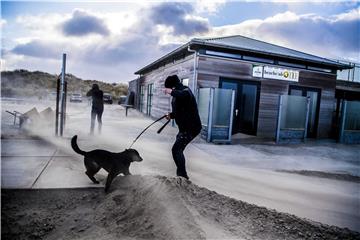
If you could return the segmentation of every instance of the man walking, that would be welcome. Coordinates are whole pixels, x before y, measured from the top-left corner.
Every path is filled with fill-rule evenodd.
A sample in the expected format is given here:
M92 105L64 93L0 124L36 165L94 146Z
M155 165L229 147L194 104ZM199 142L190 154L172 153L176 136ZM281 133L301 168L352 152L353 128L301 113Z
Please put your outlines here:
M174 161L177 167L177 176L180 176L189 179L186 170L185 162L185 158L183 152L185 148L200 132L202 127L199 115L196 101L194 95L188 87L182 85L178 76L177 75L173 75L166 78L165 83L165 93L170 95L173 97L172 102L172 112L167 114L167 119L174 119L179 128L179 132L176 137L176 140L172 148L172 153Z
M91 121L90 134L93 135L94 133L95 119L97 116L98 125L98 129L99 133L101 133L102 121L102 115L104 107L103 100L103 91L100 90L98 84L93 84L91 90L87 92L86 96L91 96L92 98L92 102Z

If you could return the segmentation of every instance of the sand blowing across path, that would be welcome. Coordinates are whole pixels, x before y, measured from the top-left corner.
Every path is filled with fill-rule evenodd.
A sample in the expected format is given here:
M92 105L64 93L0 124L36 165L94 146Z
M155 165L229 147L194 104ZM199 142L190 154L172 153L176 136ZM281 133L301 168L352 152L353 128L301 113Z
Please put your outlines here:
M102 188L90 189L52 189L30 190L2 190L2 239L98 239L102 240L109 239L288 239L360 239L360 233L337 227L313 222L288 214L278 212L230 198L201 187L181 178L158 176L134 176L117 177L111 187L110 193L105 194Z

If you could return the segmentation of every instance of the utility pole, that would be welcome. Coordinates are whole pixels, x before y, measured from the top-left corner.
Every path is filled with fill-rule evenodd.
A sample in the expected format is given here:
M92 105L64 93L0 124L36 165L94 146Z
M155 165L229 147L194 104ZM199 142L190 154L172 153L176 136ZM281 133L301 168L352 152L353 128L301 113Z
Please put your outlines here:
M66 92L67 91L66 86L65 76L66 68L66 55L67 54L63 53L62 64L61 78L57 80L57 89L56 110L56 115L55 130L55 134L58 135L58 132L62 137L63 135L65 120ZM59 116L60 118L60 127L59 125ZM60 106L59 108L59 104L60 102ZM60 131L58 131L59 129L60 128Z

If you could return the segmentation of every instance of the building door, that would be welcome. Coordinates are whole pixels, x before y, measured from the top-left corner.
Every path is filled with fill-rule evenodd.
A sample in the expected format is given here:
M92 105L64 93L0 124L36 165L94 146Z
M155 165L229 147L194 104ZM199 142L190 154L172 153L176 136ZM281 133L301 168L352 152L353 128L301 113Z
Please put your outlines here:
M310 97L310 108L308 122L307 136L311 138L315 138L317 135L318 125L319 115L320 103L321 91L320 89L304 87L300 86L291 86L290 84L289 89L289 95L295 95L299 96Z
M239 132L252 135L256 135L257 129L258 111L259 105L260 87L260 83L255 81L242 81L230 79L220 79L220 88L231 89L235 90L235 100L234 115L232 133L235 134Z

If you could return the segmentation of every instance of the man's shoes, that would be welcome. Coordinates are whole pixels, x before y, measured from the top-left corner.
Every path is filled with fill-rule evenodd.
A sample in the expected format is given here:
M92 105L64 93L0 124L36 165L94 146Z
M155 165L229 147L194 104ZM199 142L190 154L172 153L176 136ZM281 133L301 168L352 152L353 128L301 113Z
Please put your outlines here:
M189 178L187 174L179 174L176 176L182 177L188 180L189 180Z

